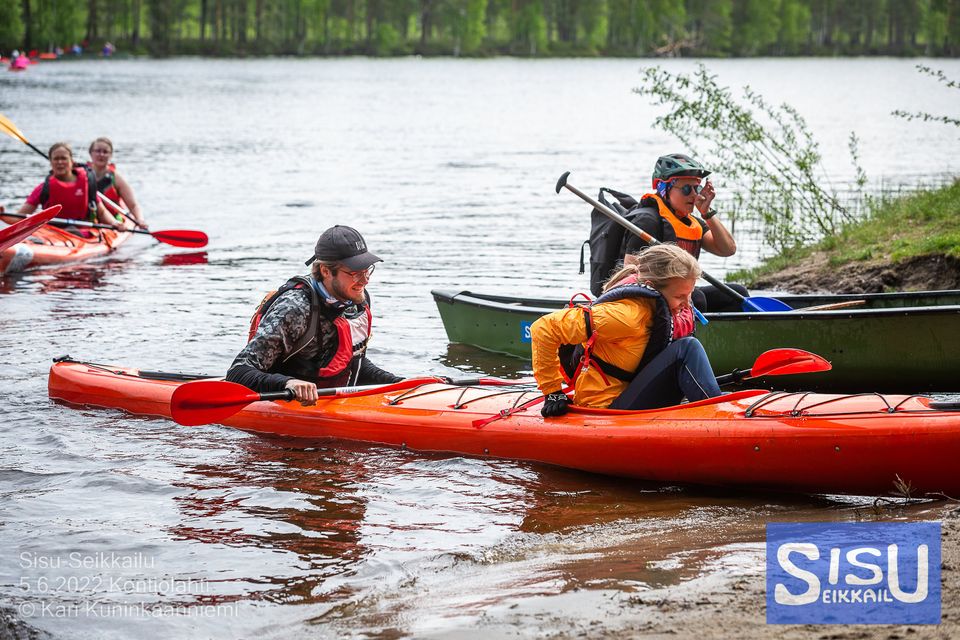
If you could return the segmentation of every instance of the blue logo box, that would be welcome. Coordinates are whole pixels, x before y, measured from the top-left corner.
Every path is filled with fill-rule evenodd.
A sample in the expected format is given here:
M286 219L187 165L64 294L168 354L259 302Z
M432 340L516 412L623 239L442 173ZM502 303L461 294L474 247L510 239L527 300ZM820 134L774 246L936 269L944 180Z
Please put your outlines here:
M766 564L767 624L939 624L941 619L941 528L939 523L767 523Z
M531 327L533 323L530 321L520 321L520 343L532 343L531 332Z

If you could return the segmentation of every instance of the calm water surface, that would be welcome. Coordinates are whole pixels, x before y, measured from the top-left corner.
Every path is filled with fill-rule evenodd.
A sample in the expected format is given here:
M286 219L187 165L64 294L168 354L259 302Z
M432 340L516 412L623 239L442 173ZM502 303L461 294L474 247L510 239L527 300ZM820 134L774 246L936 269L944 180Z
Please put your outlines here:
M384 260L371 285L377 317L371 355L379 365L403 375L468 371L523 374L527 364L448 344L428 290L458 288L518 294L564 295L587 286L576 265L589 222L584 205L552 190L562 171L588 192L603 184L641 192L655 157L679 147L649 124L656 113L632 92L640 62L625 60L353 60L122 61L43 64L0 79L0 109L40 148L63 139L82 149L98 134L114 138L117 164L135 187L153 228L199 228L212 237L205 253L188 253L138 237L106 261L8 278L0 283L0 379L6 391L0 410L0 599L35 626L64 637L283 636L308 632L320 637L505 633L514 623L521 634L537 635L535 610L570 606L569 594L579 593L572 615L630 617L623 602L632 593L674 585L712 571L730 571L759 562L766 520L854 519L857 500L741 496L641 485L527 464L420 455L374 447L267 439L217 427L189 429L109 411L67 409L46 399L46 371L57 355L156 369L223 372L242 345L249 316L264 293L298 271L321 230L335 223L355 225ZM863 163L875 184L913 184L935 155L942 175L960 173L957 129L895 120L893 108L951 114L956 97L900 60L746 60L710 62L722 81L737 86L748 82L771 99L796 105L822 142L826 165L839 185L851 178L845 142L851 129L860 134ZM0 139L0 203L15 209L46 172L45 163L23 145ZM759 260L760 245L746 237L735 259L705 261L716 274ZM934 61L953 78L960 74L958 61ZM916 507L911 517L938 517L938 508ZM671 68L691 69L693 62L670 61Z

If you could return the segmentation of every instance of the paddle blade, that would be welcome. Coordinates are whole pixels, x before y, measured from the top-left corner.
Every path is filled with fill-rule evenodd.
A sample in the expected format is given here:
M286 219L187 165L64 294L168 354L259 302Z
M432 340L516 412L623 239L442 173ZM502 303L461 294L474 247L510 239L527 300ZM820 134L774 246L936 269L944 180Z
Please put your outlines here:
M791 307L779 300L773 298L761 297L745 297L742 304L743 311L748 312L772 312L793 311Z
M172 395L170 403L172 417L177 423L187 426L195 426L219 422L233 415L249 404L260 400L260 395L242 385L224 381L211 381L207 380L186 383L177 388Z
M833 367L830 363L819 355L799 349L786 348L768 350L761 354L756 360L750 372L750 377L757 377L773 375L783 375L829 371Z
M175 246L193 248L201 248L206 246L208 242L208 237L203 231L189 230L165 230L149 232L155 239L161 242Z
M29 236L38 228L54 217L61 209L61 205L56 205L31 215L7 227L0 230L0 251L14 245Z
M1 113L0 115L0 127L4 132L26 144L29 143L25 137L19 130L14 123Z

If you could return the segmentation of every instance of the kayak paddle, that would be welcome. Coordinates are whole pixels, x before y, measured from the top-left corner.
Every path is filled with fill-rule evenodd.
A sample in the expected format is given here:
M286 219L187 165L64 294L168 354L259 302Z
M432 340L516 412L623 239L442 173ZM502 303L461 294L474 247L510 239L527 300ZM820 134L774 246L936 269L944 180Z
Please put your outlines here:
M559 193L561 189L565 187L586 202L592 205L598 211L640 238L650 245L662 244L661 242L620 215L567 182L569 171L561 176L556 185L556 192ZM745 297L721 281L711 276L705 270L702 274L703 278L715 287L740 302L744 311L770 312L779 311L792 311L791 307L781 301L773 298L759 297Z
M183 426L195 426L221 422L253 402L276 400L291 400L295 397L291 390L275 392L259 393L237 383L215 380L200 380L183 384L174 391L170 402L172 419ZM394 392L432 383L444 383L445 379L434 377L409 378L393 384L330 388L316 390L320 398L334 398L353 397ZM527 380L510 380L482 377L476 378L452 380L451 384L458 386L485 385L503 386L525 384Z
M0 113L0 129L12 137L20 141L44 157L48 159L46 154L29 142L26 138L13 123L7 117Z
M737 370L731 373L716 378L719 385L726 384L759 377L781 375L822 372L831 370L832 366L828 361L816 354L799 349L791 348L779 348L765 351L756 359L752 368L748 371Z
M23 216L24 219L0 230L0 250L5 249L19 242L30 235L39 227L45 224L55 216L62 209L61 205L53 205L53 206L35 213L29 216ZM5 215L15 215L20 218L20 214L2 214Z
M207 245L207 235L200 231L179 230L175 231L159 232L169 239L178 239L178 243L153 235L158 240L175 246L190 247L202 247ZM47 154L29 142L24 135L9 118L0 113L0 129L12 137L20 141L49 161ZM101 202L111 205L114 211L121 213L132 222L136 224L129 211L98 191L96 196ZM137 231L143 233L150 233L147 231ZM202 244L196 244L202 239Z
M125 232L150 235L160 242L180 247L199 248L206 246L208 241L207 235L203 231L189 230L173 230L153 231L138 229L126 229ZM72 226L85 228L108 229L115 229L109 225L79 220L73 220L53 218L46 223L61 227ZM25 214L2 214L9 216L26 218Z

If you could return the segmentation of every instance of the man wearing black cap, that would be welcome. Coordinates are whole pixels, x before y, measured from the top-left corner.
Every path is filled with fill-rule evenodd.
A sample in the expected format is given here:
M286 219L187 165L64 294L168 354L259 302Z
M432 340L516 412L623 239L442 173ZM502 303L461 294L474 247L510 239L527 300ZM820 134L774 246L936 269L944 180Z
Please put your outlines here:
M380 258L369 252L362 236L354 228L338 225L326 230L319 238L313 255L305 264L311 265L311 277L294 277L262 302L252 322L250 340L231 365L225 378L259 392L293 390L298 400L308 404L317 400L317 386L324 388L362 384L389 384L403 379L374 366L365 356L371 329L370 297L365 288Z

